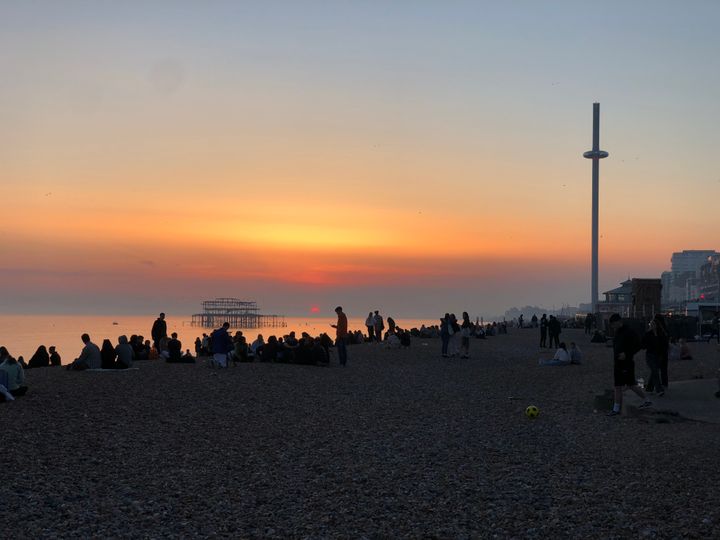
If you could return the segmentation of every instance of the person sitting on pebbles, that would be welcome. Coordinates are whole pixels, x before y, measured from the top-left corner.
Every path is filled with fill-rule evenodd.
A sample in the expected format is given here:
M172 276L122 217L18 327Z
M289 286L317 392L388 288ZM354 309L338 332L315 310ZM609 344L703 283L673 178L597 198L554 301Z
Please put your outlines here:
M23 368L19 361L8 355L0 366L0 371L4 372L7 378L7 390L13 397L17 397L25 395L28 389L27 385L25 383L25 377Z
M80 371L90 369L100 369L102 362L102 358L100 350L98 346L92 343L88 334L85 333L80 337L84 344L84 346L79 357L75 359L72 363L67 366L67 370L76 370Z
M552 360L546 360L540 359L538 363L542 366L566 366L571 364L571 359L570 354L567 349L565 342L561 342Z

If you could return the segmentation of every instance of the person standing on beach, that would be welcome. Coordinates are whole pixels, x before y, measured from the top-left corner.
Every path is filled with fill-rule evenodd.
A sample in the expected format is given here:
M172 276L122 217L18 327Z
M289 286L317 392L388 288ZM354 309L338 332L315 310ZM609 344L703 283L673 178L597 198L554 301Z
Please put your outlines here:
M376 310L374 313L374 317L373 322L374 326L375 338L378 343L382 341L382 335L384 327L384 323L383 318L379 313L380 312Z
M621 414L623 398L623 391L628 387L644 401L638 408L648 408L653 404L646 399L646 393L639 387L635 378L635 367L633 359L634 354L640 350L640 338L632 329L624 324L619 314L613 313L609 320L610 326L615 332L613 343L614 373L614 405L608 416L616 416Z
M447 312L444 317L440 319L440 327L441 347L442 357L447 359L448 355L448 348L451 336L450 316Z
M374 339L374 316L372 312L370 312L365 322L368 334L368 341L373 343Z
M343 311L341 306L334 308L338 318L337 320L337 324L330 326L336 329L336 345L338 353L338 357L340 365L346 367L347 357L346 339L348 332L348 323L346 315Z
M230 325L227 321L221 327L213 331L211 336L213 357L214 364L219 367L226 368L228 367L228 354L233 348L232 341L228 333Z
M467 312L463 312L462 316L463 320L461 326L461 353L460 357L465 359L469 359L469 351L470 339L473 330L473 326L470 320Z
M546 314L543 314L540 320L540 348L544 348L547 346L547 342L548 322Z
M158 319L156 319L152 327L151 334L154 344L155 349L160 353L160 342L163 338L167 338L167 324L165 320L165 313L160 313Z
M555 316L551 315L549 319L548 326L548 332L550 340L549 347L551 348L554 346L559 347L559 336L561 332L561 324L559 320Z

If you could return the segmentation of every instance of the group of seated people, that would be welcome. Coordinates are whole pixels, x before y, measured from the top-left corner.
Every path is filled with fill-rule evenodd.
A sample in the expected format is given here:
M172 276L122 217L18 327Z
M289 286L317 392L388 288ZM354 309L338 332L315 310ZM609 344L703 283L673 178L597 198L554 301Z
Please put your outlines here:
M324 333L317 337L313 337L303 331L299 340L294 331L282 337L271 336L265 341L261 333L249 346L245 337L241 331L237 331L232 339L233 348L228 357L235 363L256 361L265 362L292 363L306 365L317 365L324 366L328 365L330 356L329 349L333 343L332 339Z
M136 358L134 349L125 335L119 336L118 343L114 348L109 339L105 339L102 345L102 349L92 342L89 335L86 333L80 337L84 345L79 357L65 367L67 370L78 371L102 369L128 369L132 367L134 358Z
M25 380L22 357L16 359L10 355L8 351L4 346L0 346L0 402L11 401L17 397L24 396L28 389Z

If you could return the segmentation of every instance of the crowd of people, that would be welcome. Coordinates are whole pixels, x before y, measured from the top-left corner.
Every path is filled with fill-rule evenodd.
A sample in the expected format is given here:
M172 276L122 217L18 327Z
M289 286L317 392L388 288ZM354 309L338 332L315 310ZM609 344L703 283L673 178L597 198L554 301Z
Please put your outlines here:
M154 321L151 331L152 342L141 335L119 336L116 345L106 338L99 347L86 332L81 337L83 346L79 356L65 367L72 371L97 370L131 370L134 361L162 359L169 363L194 363L197 357L209 357L209 366L225 369L231 363L235 364L255 361L328 366L333 350L337 351L339 365L345 366L347 362L347 345L366 343L384 344L388 348L410 347L411 337L440 338L442 358L469 358L471 338L484 339L488 336L507 333L506 321L485 324L477 320L473 323L465 311L459 321L453 313L447 313L439 320L439 324L408 330L400 328L392 317L385 319L378 311L370 312L365 322L367 336L359 330L350 331L342 306L336 308L335 340L324 332L315 337L303 331L299 338L294 331L279 337L272 335L266 340L261 333L250 343L240 329L230 336L228 323L195 340L195 357L188 348L184 353L176 332L168 335L164 312ZM615 399L614 415L622 404L622 390L628 387L645 400L643 406L648 406L647 393L664 394L668 384L668 360L691 360L692 355L684 339L676 340L670 337L664 317L655 315L643 336L639 336L615 314L609 318L609 326L613 331ZM24 370L46 367L61 366L62 360L55 346L40 345L27 364L22 356L14 359L5 347L0 347L0 401L11 400L27 393ZM575 342L571 342L569 349L559 338L563 326L554 315L543 314L539 319L533 314L530 326L540 330L540 348L558 347L552 359L540 359L539 364L545 366L564 366L582 363L582 352ZM640 350L644 350L649 373L647 383L643 389L637 383L633 358ZM520 328L525 327L522 314L517 322Z

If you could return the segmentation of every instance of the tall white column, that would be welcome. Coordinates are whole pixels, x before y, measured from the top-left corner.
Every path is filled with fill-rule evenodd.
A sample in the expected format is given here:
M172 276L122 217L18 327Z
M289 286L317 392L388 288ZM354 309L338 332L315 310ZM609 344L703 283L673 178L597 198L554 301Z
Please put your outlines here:
M592 228L591 269L591 296L592 312L597 314L598 292L598 241L599 219L599 160L608 157L608 153L599 149L600 103L593 103L593 143L592 150L584 153L584 157L592 160Z

